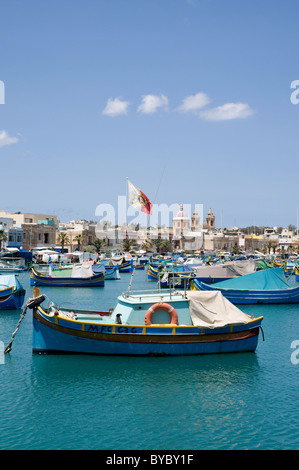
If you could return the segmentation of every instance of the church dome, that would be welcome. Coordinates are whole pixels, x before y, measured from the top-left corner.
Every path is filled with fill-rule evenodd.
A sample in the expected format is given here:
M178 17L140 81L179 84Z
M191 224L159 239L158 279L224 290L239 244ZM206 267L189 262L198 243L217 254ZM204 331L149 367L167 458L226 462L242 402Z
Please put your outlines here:
M183 209L183 205L181 203L180 208L180 210L179 211L174 218L175 219L184 219L189 220L189 217L184 213Z

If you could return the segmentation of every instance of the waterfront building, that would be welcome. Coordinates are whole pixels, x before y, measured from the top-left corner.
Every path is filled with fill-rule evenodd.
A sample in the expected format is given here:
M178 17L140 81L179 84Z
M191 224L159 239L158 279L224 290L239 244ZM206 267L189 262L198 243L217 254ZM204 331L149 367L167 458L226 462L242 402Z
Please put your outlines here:
M200 224L200 219L197 210L195 209L191 217L191 227L190 224L190 220L188 216L183 210L183 206L181 203L179 211L173 219L173 242L175 246L181 249L190 251L202 249L203 245L203 230Z
M0 210L0 217L5 217L14 219L13 220L13 224L15 225L30 224L36 224L40 221L46 220L47 221L52 221L57 227L59 223L57 216L53 215L43 214L28 213L16 212L13 213L2 210Z
M67 223L60 223L56 235L56 243L59 248L61 245L59 238L60 233L66 233L69 243L65 243L64 248L68 248L68 251L72 252L76 249L82 250L84 248L90 245L92 246L96 238L96 226L93 222L91 225L88 221L83 219L84 220L76 221L74 220Z

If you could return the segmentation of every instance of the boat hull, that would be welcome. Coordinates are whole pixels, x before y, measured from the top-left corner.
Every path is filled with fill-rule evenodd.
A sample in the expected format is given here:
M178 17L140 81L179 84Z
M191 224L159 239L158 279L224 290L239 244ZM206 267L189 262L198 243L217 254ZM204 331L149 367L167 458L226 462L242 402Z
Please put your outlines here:
M227 298L231 303L240 305L245 304L276 304L295 303L299 303L299 288L295 288L274 290L245 290L227 289L217 288L218 285L214 286L195 280L197 281L192 281L191 289L200 290L219 290L223 296Z
M104 274L95 275L91 277L87 278L74 278L60 277L62 278L51 276L45 276L37 274L33 269L30 276L30 284L33 286L48 286L71 287L99 287L104 286L105 276Z
M147 275L147 280L152 281L157 281L159 273L159 270L150 265L148 266Z
M2 290L0 293L0 309L18 309L22 308L24 302L26 291L23 289L19 289L15 290L12 288L7 288L9 289Z
M110 267L112 268L106 267L105 272L105 280L111 280L120 279L119 273L119 269L117 265L117 267Z
M33 313L33 352L51 354L72 353L106 355L155 356L195 355L244 352L254 352L257 346L261 320L257 319L248 325L239 325L213 329L171 325L124 325L85 323L63 318L58 315L51 318L40 308Z
M133 258L132 260L124 262L123 263L119 265L119 272L127 272L132 273L134 268L133 263Z

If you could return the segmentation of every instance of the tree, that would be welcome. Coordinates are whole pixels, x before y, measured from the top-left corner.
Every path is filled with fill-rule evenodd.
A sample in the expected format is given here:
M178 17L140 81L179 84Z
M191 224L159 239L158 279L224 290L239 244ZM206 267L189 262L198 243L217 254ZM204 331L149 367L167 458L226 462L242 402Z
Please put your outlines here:
M124 251L130 251L130 250L135 243L135 241L131 239L127 238L125 238L122 242L122 247Z
M70 241L67 233L65 232L60 232L57 238L57 240L61 245L61 253L64 253L64 246L70 244Z
M100 252L102 248L106 245L106 242L104 240L100 239L97 238L94 242L93 244L95 247L98 253Z
M2 249L2 242L8 241L7 240L7 235L5 231L4 230L0 230L0 252Z
M172 245L168 240L160 238L158 238L151 241L154 246L156 246L157 252L159 253L163 251L171 251L172 249Z
M234 254L239 254L240 252L240 247L238 245L234 245L231 249L231 253Z
M81 249L83 244L83 238L82 234L78 234L74 239L76 242L77 240L77 246L78 244L77 248L80 252Z
M161 251L163 252L167 252L172 251L172 243L168 240L164 239L163 241L162 239L162 244L160 246Z
M152 242L148 239L146 239L142 244L141 248L146 251L150 251L152 247Z

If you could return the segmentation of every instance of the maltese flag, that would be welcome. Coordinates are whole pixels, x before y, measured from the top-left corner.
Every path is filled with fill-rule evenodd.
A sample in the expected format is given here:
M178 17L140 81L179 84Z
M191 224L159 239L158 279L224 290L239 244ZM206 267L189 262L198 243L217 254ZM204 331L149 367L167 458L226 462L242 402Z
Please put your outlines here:
M151 203L146 195L128 180L128 187L129 205L131 205L135 208L147 214L151 214L152 210L152 203Z

